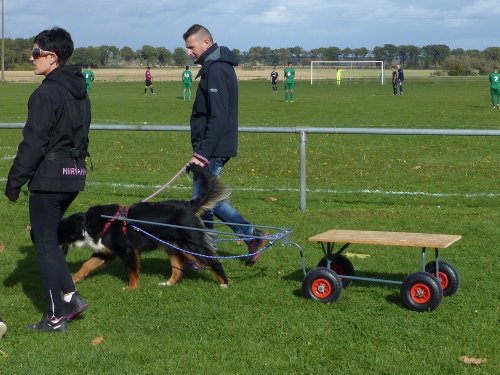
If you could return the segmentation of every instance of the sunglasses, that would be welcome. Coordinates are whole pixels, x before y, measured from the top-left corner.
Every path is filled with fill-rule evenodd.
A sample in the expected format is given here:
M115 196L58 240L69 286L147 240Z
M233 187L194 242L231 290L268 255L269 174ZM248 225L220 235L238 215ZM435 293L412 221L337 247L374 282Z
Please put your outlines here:
M55 54L52 52L43 50L39 48L33 48L31 53L33 58L36 59L47 56L51 54Z

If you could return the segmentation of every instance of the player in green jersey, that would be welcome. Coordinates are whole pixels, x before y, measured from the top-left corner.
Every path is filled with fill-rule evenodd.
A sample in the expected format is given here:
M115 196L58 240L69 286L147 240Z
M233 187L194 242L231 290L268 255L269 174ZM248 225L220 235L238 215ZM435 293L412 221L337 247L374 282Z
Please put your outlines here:
M193 77L192 79L192 73L189 69L189 65L185 65L185 70L182 74L183 90L183 99L186 100L186 98L191 101L191 89Z
M495 108L500 109L500 74L498 73L498 69L497 67L493 67L493 72L489 74L490 88L492 107Z
M95 76L92 70L90 64L82 73L85 78L87 94L89 94L92 87L92 86Z
M295 99L294 88L295 69L292 67L292 63L288 61L288 66L284 69L284 73L285 89L284 87L285 95L285 100L287 103L290 99L290 102L294 102Z

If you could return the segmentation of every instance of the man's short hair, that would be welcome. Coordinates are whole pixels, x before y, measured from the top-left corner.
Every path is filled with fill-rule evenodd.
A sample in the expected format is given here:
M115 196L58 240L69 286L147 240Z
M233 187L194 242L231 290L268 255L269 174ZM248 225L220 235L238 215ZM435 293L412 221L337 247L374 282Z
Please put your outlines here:
M58 66L64 66L69 59L73 53L74 49L74 45L71 36L67 31L63 29L58 27L54 27L54 28L40 32L34 39L34 43L38 45L42 49L48 51L53 52L57 55L58 61Z
M211 40L209 41L213 43L213 39L211 34L209 30L203 26L199 24L194 24L183 34L183 38L185 42L190 36L197 34L199 39L205 40L206 39Z
M188 70L189 68L188 64L187 66L186 64L185 69Z

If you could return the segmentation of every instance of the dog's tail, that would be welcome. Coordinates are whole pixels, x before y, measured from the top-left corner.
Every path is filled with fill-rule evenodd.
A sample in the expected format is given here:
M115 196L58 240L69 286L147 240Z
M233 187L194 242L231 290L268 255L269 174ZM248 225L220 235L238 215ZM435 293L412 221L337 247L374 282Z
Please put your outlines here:
M198 176L201 180L203 188L203 193L201 197L191 200L190 204L195 214L200 217L207 211L215 207L216 204L229 198L231 194L229 187L221 183L219 179L211 174L204 168L195 164L189 164L186 169L187 172L192 172Z

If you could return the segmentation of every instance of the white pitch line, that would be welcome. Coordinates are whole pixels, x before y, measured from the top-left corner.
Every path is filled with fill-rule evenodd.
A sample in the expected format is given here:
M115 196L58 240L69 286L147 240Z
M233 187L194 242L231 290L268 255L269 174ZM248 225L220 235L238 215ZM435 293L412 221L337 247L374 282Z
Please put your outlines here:
M466 198L485 197L500 197L500 193L492 192L451 193L437 192L401 191L370 189L348 190L326 189L307 189L307 193L325 193L342 195L351 194L381 195L396 196L413 196L436 197L462 197ZM86 185L91 186L117 188L128 190L135 189L144 189L153 191L161 187L161 185L145 184L131 184L115 182L107 182L87 181ZM274 188L270 189L260 188L230 188L234 191L253 192L289 192L298 193L300 190L296 188ZM192 186L180 185L168 187L170 189L191 190ZM6 182L7 178L0 178L0 182Z
M307 189L307 193L320 193L343 194L356 194L389 195L414 196L447 197L500 197L500 193L488 192L464 193L435 193L423 192L401 191L390 191L366 189L354 190L321 189L320 189ZM89 186L108 186L117 188L134 189L140 188L149 189L158 189L162 185L139 184L105 183L92 181L87 183ZM271 192L275 191L282 192L299 192L300 190L296 188L274 188L270 189L258 188L237 188L231 187L231 189L235 191L258 192ZM192 186L179 185L168 187L171 189L191 190Z

